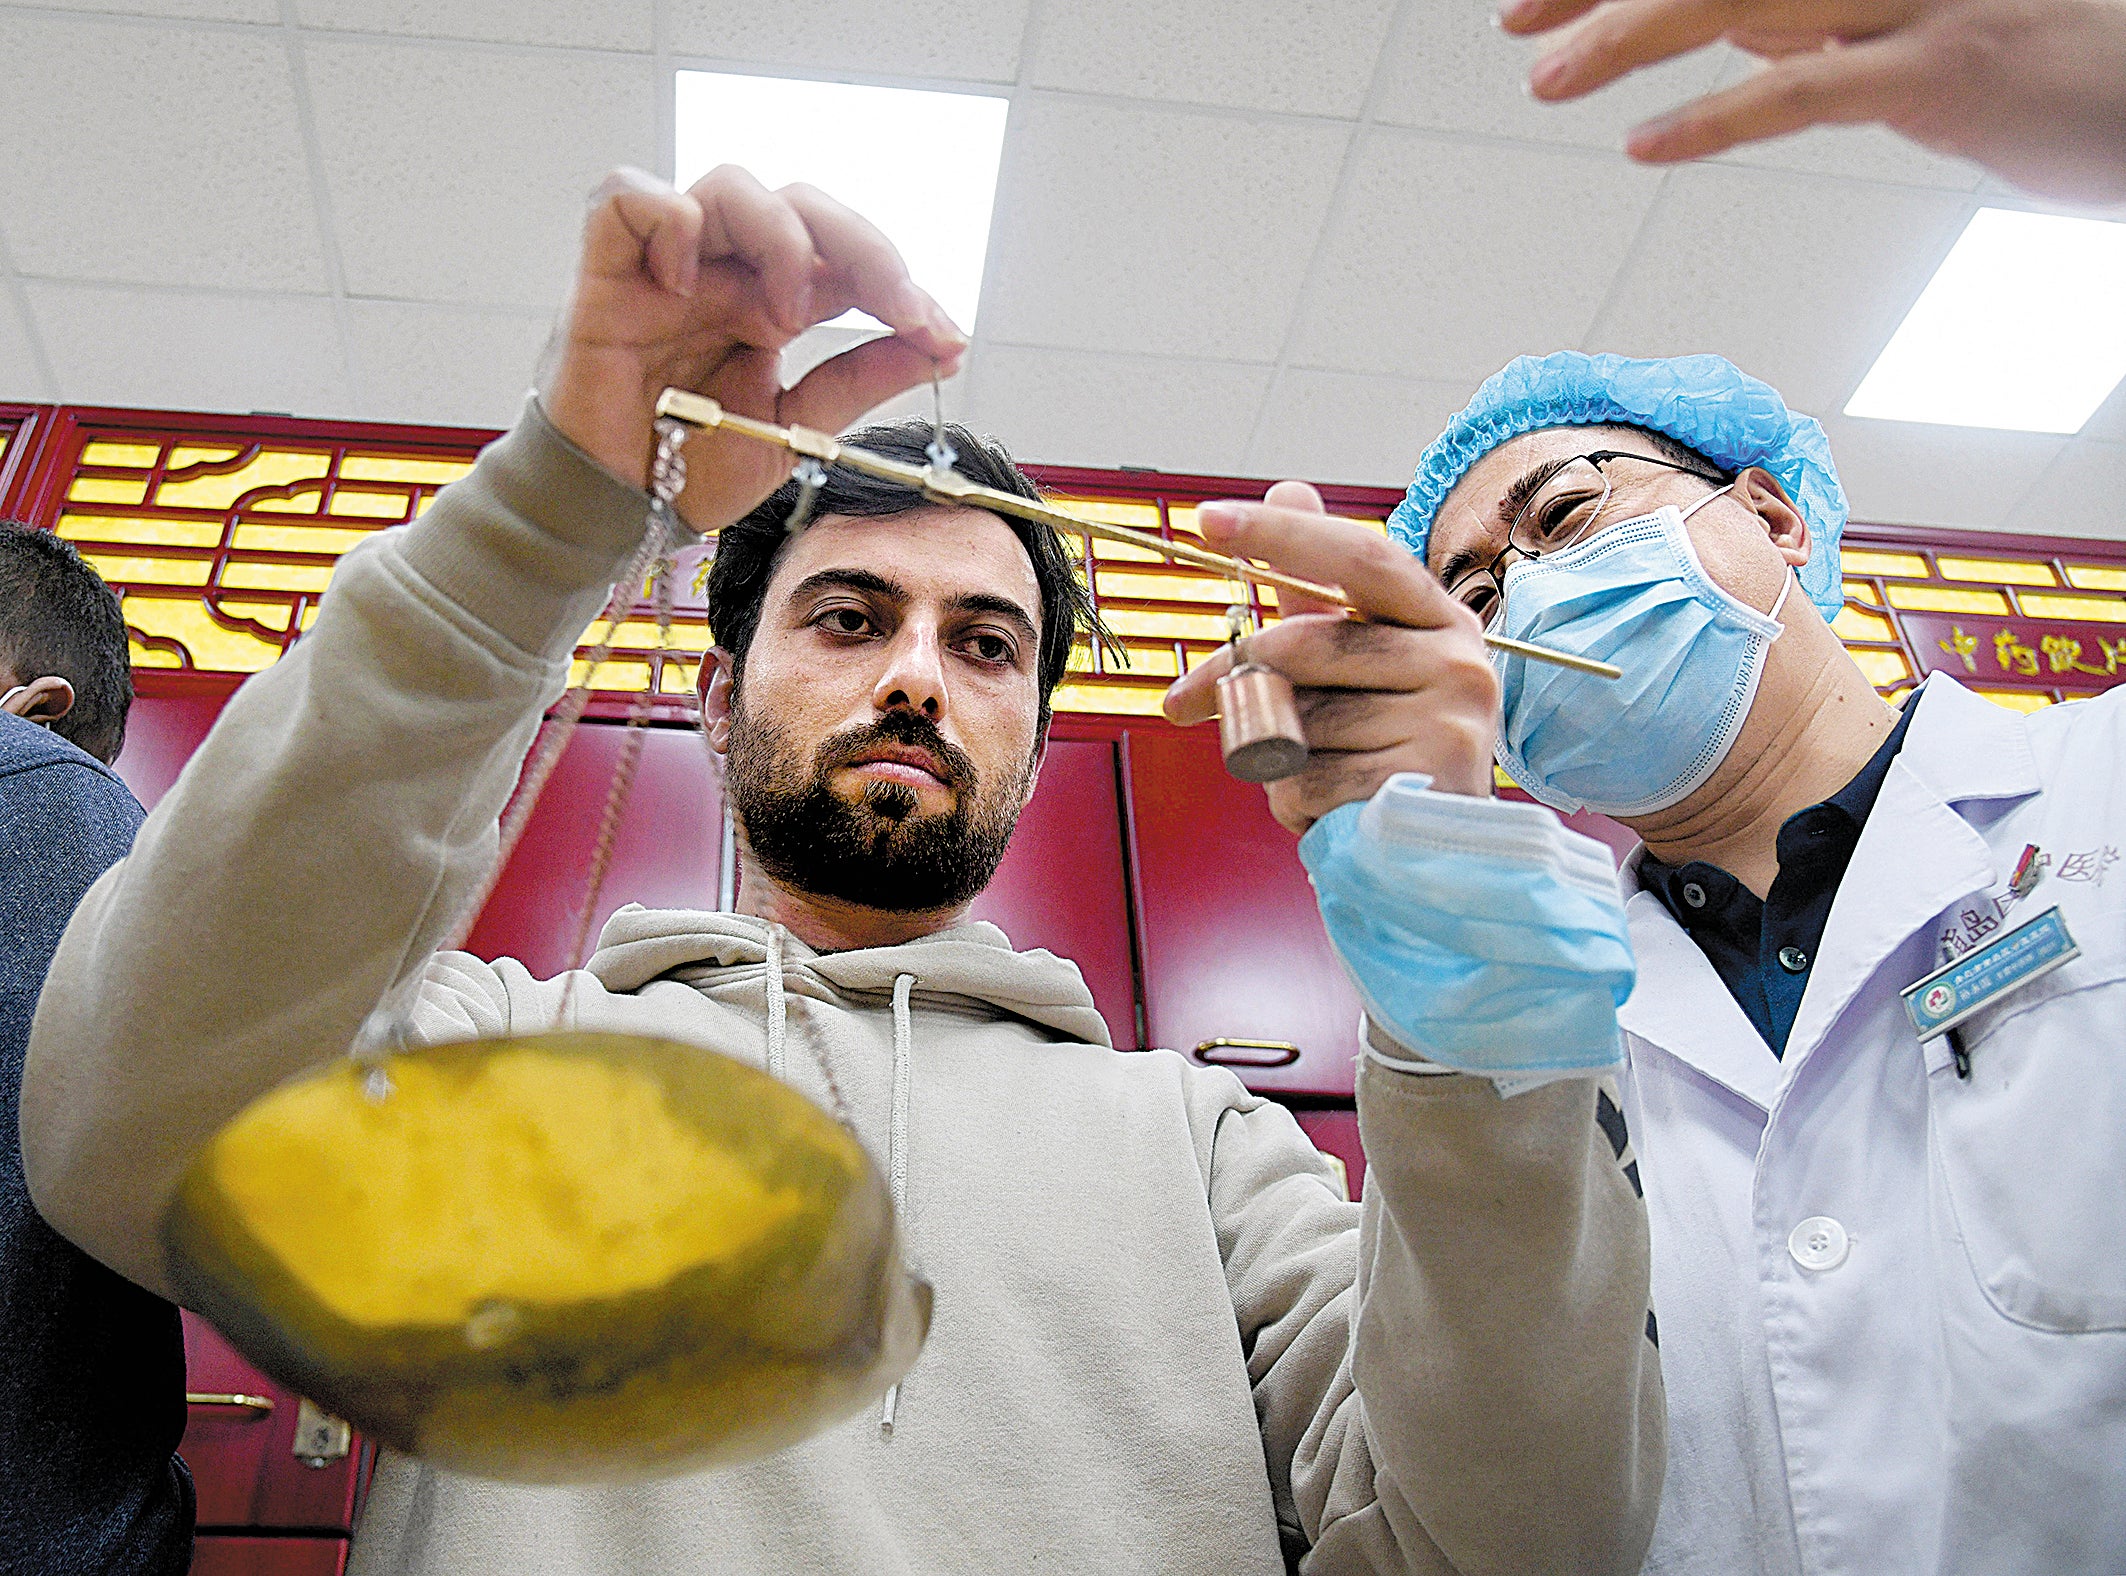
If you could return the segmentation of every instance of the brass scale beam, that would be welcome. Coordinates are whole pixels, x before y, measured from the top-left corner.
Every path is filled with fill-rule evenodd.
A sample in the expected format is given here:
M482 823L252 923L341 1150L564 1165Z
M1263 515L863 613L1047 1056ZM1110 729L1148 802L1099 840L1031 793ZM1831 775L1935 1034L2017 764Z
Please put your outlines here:
M981 485L944 466L910 464L843 443L829 434L798 425L784 426L727 412L715 399L677 388L667 388L657 400L656 414L697 429L727 431L830 466L838 465L908 488L939 504L971 506L1076 533L1127 543L1166 559L1212 571L1227 579L1265 584L1356 610L1342 590L1143 531L1078 516L1045 504ZM1614 665L1488 632L1482 638L1492 648L1616 680L1622 673Z

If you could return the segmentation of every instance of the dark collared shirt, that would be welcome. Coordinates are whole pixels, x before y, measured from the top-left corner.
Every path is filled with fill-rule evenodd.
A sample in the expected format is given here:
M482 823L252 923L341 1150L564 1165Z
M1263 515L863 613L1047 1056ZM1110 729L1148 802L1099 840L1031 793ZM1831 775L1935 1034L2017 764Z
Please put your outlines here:
M1908 703L1897 725L1867 765L1838 793L1787 818L1777 837L1778 873L1763 901L1724 869L1698 860L1673 868L1648 855L1638 871L1642 886L1658 898L1701 949L1776 1057L1783 1055L1839 885L1916 708Z

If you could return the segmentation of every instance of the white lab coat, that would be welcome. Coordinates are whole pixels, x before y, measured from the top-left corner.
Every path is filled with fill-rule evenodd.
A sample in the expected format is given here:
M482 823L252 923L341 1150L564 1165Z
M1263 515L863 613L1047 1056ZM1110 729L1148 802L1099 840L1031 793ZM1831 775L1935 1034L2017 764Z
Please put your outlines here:
M1651 1215L1653 1298L1670 1407L1670 1464L1648 1572L1983 1576L2126 1571L2126 691L2024 717L1933 677L1838 890L1783 1061L1774 1058L1699 950L1627 865L1624 886L1640 977L1621 1015L1630 1062L1623 1089ZM1965 1025L1973 1076L1959 1080L1945 1039L1919 1043L1898 992L1937 966L1944 932L2009 928L2058 904L2081 953ZM2026 843L2052 860L2028 898L2009 898L2006 884Z

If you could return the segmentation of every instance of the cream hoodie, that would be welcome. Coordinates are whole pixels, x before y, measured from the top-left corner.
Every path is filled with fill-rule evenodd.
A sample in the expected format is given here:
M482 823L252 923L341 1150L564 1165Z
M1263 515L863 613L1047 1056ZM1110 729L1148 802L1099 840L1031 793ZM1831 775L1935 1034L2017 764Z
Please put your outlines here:
M355 1576L679 1572L1254 1573L1619 1571L1637 1568L1662 1482L1663 1405L1647 1323L1644 1212L1596 1120L1593 1084L1567 1080L1504 1102L1484 1081L1363 1068L1357 1092L1371 1171L1364 1207L1351 1204L1286 1110L1168 1052L1116 1053L1076 967L975 923L898 947L823 955L747 916L629 910L617 914L568 1002L572 1022L665 1035L766 1065L820 1099L825 1062L902 1206L909 1259L937 1288L931 1338L899 1392L890 1430L868 1413L757 1465L624 1488L536 1489L473 1480L386 1455L356 1535ZM250 1098L344 1048L377 1001L400 992L423 1038L551 1026L565 983L432 947L495 847L495 823L542 709L559 692L571 646L642 527L644 502L554 435L535 408L418 522L350 552L313 629L283 662L244 686L122 863L93 887L69 928L38 1010L23 1100L24 1157L38 1205L75 1242L151 1289L165 1289L155 1225L190 1155Z

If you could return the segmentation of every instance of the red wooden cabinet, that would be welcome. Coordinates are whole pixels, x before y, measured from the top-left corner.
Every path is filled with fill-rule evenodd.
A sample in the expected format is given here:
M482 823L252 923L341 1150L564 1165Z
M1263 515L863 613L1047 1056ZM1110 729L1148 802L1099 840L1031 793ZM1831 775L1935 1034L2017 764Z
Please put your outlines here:
M196 1540L191 1576L343 1576L347 1563L349 1544L346 1538L243 1535L203 1535Z
M128 714L125 745L114 768L144 807L152 809L173 784L188 759L207 734L236 685L235 681L153 678L144 671L134 675L142 688Z
M295 1455L300 1399L252 1367L205 1321L188 1311L183 1317L187 1361L188 1425L180 1450L193 1475L197 1494L197 1522L202 1529L259 1528L344 1532L351 1529L357 1491L361 1446L353 1441L345 1454L320 1466L307 1465Z
M1214 729L1133 728L1123 746L1148 1044L1178 1050L1200 1061L1228 1063L1254 1089L1347 1097L1352 1093L1361 1006L1329 942L1293 837L1275 823L1260 788L1235 780L1223 770Z
M627 730L617 723L587 721L578 727L549 779L520 843L466 945L483 958L515 957L540 978L566 970L599 826ZM628 902L651 908L717 909L723 814L721 775L699 733L690 727L643 729L641 760L617 831L610 867L589 934L591 948L606 917Z
M972 917L997 923L1020 950L1043 948L1077 963L1119 1049L1139 1047L1115 743L1104 740L1052 740L1033 797L1020 819L1009 850L990 885L972 907Z

